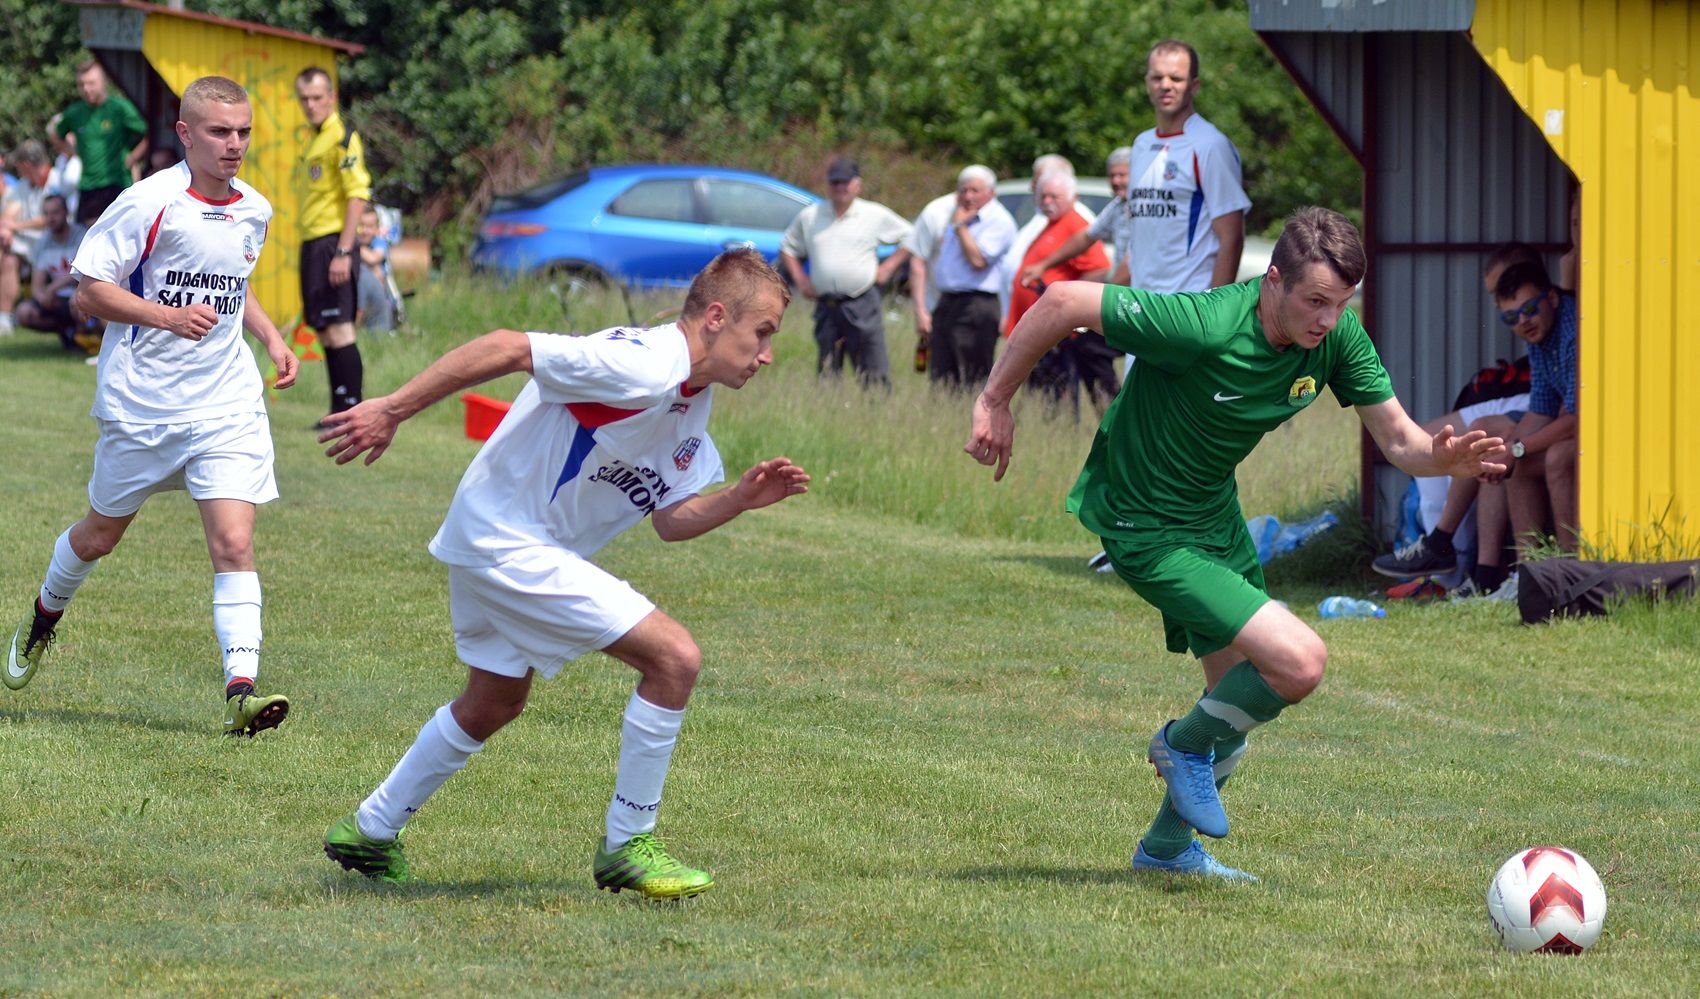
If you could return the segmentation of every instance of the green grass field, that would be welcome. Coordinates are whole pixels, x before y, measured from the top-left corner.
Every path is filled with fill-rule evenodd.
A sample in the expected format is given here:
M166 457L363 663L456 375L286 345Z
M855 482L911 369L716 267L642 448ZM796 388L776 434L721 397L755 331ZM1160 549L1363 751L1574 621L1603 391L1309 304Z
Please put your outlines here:
M1316 696L1259 733L1226 798L1235 833L1214 852L1265 879L1254 888L1132 876L1126 863L1162 792L1142 754L1151 730L1198 694L1191 662L1163 651L1157 615L1112 578L1085 571L1094 543L1060 508L1091 427L1027 420L1005 483L960 454L968 402L934 397L906 370L889 397L814 380L807 308L792 307L777 364L740 393L720 392L713 426L730 470L785 452L816 474L814 492L680 546L633 530L600 559L695 631L705 669L676 754L660 829L684 860L715 872L717 888L682 907L595 892L588 861L612 784L620 712L635 677L600 655L575 662L420 812L406 836L417 884L387 887L348 875L320 855L320 835L386 774L430 712L459 691L442 571L424 549L475 446L461 436L458 403L422 413L374 467L333 467L305 428L323 411L322 365L274 402L281 500L261 510L257 551L267 599L264 689L289 693L296 707L285 727L250 742L223 741L208 567L195 509L182 493L157 496L75 600L50 661L28 689L0 697L0 897L7 901L0 995L477 995L588 994L1665 996L1700 994L1693 672L1700 659L1700 609L1633 606L1610 618L1523 628L1507 604L1396 608L1385 621L1321 621L1331 672ZM21 616L60 531L86 507L93 370L23 334L0 342L0 596ZM1603 874L1612 905L1601 944L1582 958L1517 957L1499 949L1482 900L1493 869L1515 849L1547 841L1580 849ZM1352 508L1356 423L1327 399L1268 441L1245 467L1246 510L1296 516L1329 501ZM559 327L561 308L536 286L502 291L449 279L412 303L422 334L367 340L369 391L393 386L451 344L495 325ZM1271 570L1272 590L1306 616L1325 592L1367 592L1356 533L1346 529ZM579 327L601 325L612 305L578 304ZM904 358L913 334L897 323L891 352Z

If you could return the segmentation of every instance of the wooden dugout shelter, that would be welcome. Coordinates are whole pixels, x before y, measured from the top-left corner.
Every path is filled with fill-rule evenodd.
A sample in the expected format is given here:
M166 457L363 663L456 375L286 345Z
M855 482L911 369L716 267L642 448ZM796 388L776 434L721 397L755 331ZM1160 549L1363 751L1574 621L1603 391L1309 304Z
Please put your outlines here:
M1568 243L1568 204L1573 190L1580 191L1579 520L1586 539L1628 554L1660 529L1692 548L1700 544L1700 420L1691 393L1700 385L1700 97L1700 5L1675 0L1250 0L1250 23L1364 169L1364 233L1369 257L1365 317L1401 398L1418 420L1444 413L1458 387L1480 366L1524 351L1494 318L1481 284L1480 265L1493 245L1516 238L1537 245L1553 263ZM1380 459L1366 439L1362 486L1366 510L1388 534L1404 478Z
M103 66L112 84L135 104L148 126L152 149L183 153L174 133L182 90L192 81L206 75L228 76L248 90L254 114L253 139L240 177L269 199L274 212L268 239L251 282L252 289L285 336L296 326L301 310L298 271L299 241L296 229L298 198L294 172L310 128L295 98L294 79L302 69L316 64L337 78L337 55L358 56L363 46L136 0L61 0L79 9L81 40Z

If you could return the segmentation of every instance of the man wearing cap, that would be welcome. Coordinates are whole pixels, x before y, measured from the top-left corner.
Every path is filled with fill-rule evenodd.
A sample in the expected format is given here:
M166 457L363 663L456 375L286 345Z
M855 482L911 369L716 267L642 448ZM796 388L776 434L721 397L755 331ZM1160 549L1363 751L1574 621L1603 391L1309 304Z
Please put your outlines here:
M817 372L839 374L847 356L864 385L889 385L889 366L879 289L908 258L909 252L901 247L882 263L877 256L880 245L899 245L910 236L912 225L887 207L858 197L863 187L857 162L840 156L829 163L827 200L803 208L788 226L781 243L781 260L795 287L814 302L815 335L819 349Z

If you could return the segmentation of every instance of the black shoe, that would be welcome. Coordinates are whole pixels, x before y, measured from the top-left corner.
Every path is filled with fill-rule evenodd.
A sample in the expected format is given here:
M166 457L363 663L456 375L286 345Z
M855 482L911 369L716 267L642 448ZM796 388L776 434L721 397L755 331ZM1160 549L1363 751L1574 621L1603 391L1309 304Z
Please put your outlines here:
M1455 566L1456 554L1451 545L1447 544L1444 550L1430 542L1426 535L1391 553L1377 557L1372 563L1373 570L1388 577L1407 579L1423 575L1451 570Z

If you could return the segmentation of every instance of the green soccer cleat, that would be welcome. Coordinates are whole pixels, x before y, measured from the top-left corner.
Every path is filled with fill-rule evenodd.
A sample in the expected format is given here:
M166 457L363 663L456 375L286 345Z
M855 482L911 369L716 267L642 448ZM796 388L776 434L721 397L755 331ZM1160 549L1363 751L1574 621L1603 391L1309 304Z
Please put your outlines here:
M276 694L263 696L249 692L236 694L227 698L223 727L224 734L228 736L255 736L260 731L280 726L289 711L289 702L286 696Z
M61 616L43 613L38 603L32 601L30 613L19 626L12 637L4 673L0 673L0 679L8 689L20 690L30 682L56 638L55 628Z
M395 883L410 881L410 872L399 837L389 841L374 840L361 832L358 826L356 813L352 812L328 828L324 840L324 853L345 869L355 871L369 878Z
M671 856L653 832L636 835L619 849L611 852L604 850L605 840L599 840L594 853L593 874L598 889L605 889L617 894L624 889L633 889L649 899L680 900L694 896L712 887L714 879L708 872L688 868Z

